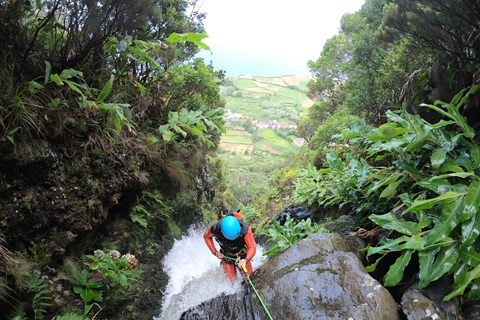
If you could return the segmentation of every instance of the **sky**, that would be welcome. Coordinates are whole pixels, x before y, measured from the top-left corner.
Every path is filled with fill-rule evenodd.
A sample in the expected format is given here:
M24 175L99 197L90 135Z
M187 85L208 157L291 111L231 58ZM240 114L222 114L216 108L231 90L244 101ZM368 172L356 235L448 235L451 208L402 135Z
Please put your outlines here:
M224 69L222 63L230 67L235 63L235 71L230 73L237 73L243 70L251 70L251 64L258 64L257 71L271 64L275 69L275 63L286 68L290 65L292 70L304 71L303 74L309 74L306 64L308 60L315 60L319 57L326 40L337 34L340 27L340 19L346 13L352 13L358 11L366 0L247 0L238 1L228 0L199 0L200 11L207 13L204 23L208 36L204 41L211 49L210 53L203 52L201 56L205 58L207 63L211 60L214 65ZM232 76L237 74L230 74L227 68L227 76Z

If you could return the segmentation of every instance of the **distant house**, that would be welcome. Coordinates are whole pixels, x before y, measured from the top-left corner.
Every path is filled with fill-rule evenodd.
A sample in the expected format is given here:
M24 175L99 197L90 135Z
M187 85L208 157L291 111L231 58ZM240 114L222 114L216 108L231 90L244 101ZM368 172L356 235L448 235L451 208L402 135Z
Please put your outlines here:
M258 120L256 124L256 127L259 129L264 129L269 128L270 124L267 122L260 120Z
M279 128L284 129L288 129L291 127L286 123L278 123L277 126Z
M229 115L230 118L245 119L250 117L250 116L238 113L233 112L232 111Z
M297 146L301 146L305 143L305 139L301 138L298 138L293 141Z

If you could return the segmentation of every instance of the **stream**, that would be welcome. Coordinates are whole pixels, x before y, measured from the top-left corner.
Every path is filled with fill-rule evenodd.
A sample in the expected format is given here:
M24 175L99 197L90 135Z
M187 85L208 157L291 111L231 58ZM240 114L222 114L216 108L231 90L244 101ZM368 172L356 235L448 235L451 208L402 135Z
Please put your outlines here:
M198 305L203 302L211 299L223 293L228 294L232 294L241 290L241 280L232 283L226 277L220 264L220 260L213 256L204 241L203 235L208 227L192 226L180 240L176 240L172 248L164 259L164 270L169 278L164 294L161 313L158 317L152 318L155 320L179 320L183 312L190 308ZM257 245L257 251L255 257L252 261L252 266L254 270L258 268L263 260L263 248Z

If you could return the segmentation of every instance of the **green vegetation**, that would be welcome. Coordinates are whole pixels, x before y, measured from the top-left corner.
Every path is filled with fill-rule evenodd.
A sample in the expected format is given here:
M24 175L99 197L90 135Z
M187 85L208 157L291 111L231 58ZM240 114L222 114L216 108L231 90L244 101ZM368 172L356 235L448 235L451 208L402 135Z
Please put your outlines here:
M261 103L257 100L253 98L246 98L226 96L226 108L230 109L231 111L251 116L256 117L260 117L262 112Z
M321 226L312 226L312 222L310 218L306 220L302 220L298 223L294 225L293 220L290 216L287 216L286 221L283 226L276 220L272 220L273 224L273 228L268 229L265 234L269 236L269 241L272 241L276 243L264 254L269 255L278 255L280 250L286 250L294 244L309 236L310 234L319 232L323 232L330 233L325 227Z
M336 153L327 154L328 168L319 170L312 176L315 182L311 184L298 183L297 197L303 196L322 205L349 205L359 218L366 217L379 226L395 230L404 235L394 240L386 238L376 246L368 246L366 255L381 255L368 269L373 271L380 260L390 252L402 252L385 276L385 286L396 286L402 279L404 270L410 261L413 254L418 253L419 265L420 289L448 273L456 276L453 291L444 299L448 300L470 289L464 297L464 302L479 298L480 292L476 288L478 262L475 243L479 233L477 222L480 205L480 148L475 142L475 131L468 124L466 118L460 115L459 107L480 88L479 84L468 91L463 91L453 98L452 103L436 102L439 107L432 105L423 105L444 115L446 119L432 124L413 114L388 111L389 122L377 128L367 129L364 121L360 121L336 137L342 140L348 139L352 146L340 156Z
M228 207L238 207L249 204L256 199L257 195L267 192L268 188L268 183L273 177L277 169L284 165L284 158L266 151L255 149L252 153L251 159L247 161L243 158L243 155L238 155L230 153L219 154L224 168L223 174L225 181L225 189L224 193L230 193L235 197L228 202Z
M269 183L269 191L261 195L250 206L256 218L255 230L268 230L273 222L267 218L279 209L278 201L290 198L296 203L307 202L326 214L318 220L325 220L340 214L347 214L355 217L357 226L367 229L378 227L395 230L398 236L373 243L365 250L371 261L368 270L373 271L393 253L398 257L385 271L384 285L395 286L406 281L403 270L415 268L414 257L418 257L419 289L444 276L453 276L454 287L445 300L461 295L463 303L480 297L478 264L479 250L478 230L480 161L478 103L480 94L478 71L480 52L470 47L469 35L477 32L472 17L479 13L472 0L457 6L450 0L403 2L399 1L367 0L359 11L342 17L340 33L327 41L319 58L308 63L315 79L308 84L308 96L314 98L316 102L301 119L297 133L309 142L297 152L305 154L300 171L293 175L293 180L272 179ZM278 172L279 176L292 173L299 160L291 158ZM278 245L287 243L282 236L270 237ZM281 104L280 100L269 99L271 103Z
M270 101L277 104L295 106L299 101L298 102L295 98L287 96L275 95L277 96L273 96L268 100Z
M161 275L153 279L144 271L155 265L155 275L161 274L161 238L178 236L205 203L211 203L213 199L199 196L194 179L207 165L207 153L213 152L224 130L223 123L224 102L219 95L219 85L224 75L194 57L200 47L208 50L202 23L204 14L194 12L188 17L186 1L121 1L85 1L4 1L0 3L1 32L0 65L0 151L2 167L2 204L10 206L0 221L0 236L6 240L0 248L0 308L7 319L79 318L118 318L143 319L152 318L161 299ZM120 248L134 253L144 264L134 272L130 272L133 255L115 258L105 257L99 260L85 253L96 247ZM3 174L13 171L24 178L13 181ZM55 158L55 165L48 167L49 157ZM212 214L218 207L211 207L205 214ZM82 311L78 306L81 300L86 304ZM78 261L89 260L86 267ZM68 197L68 206L61 205ZM51 183L52 189L42 186Z
M282 154L292 152L298 148L292 142L299 137L297 131L290 128L264 129L256 128L254 121L259 120L266 122L275 120L279 123L295 124L304 112L300 105L307 97L305 92L308 76L298 78L289 75L289 81L295 81L299 86L289 85L280 77L258 77L246 78L236 77L225 80L222 85L221 93L226 99L226 108L234 112L250 116L249 120L227 117L227 126L234 127L242 127L246 131L227 129L226 134L222 135L218 155L224 161L226 168L224 175L227 181L223 196L229 199L233 196L236 200L230 200L227 202L234 207L242 205L247 206L260 195L269 191L268 181L274 178L273 172L285 166L285 158ZM260 211L250 207L256 212L253 216L258 216Z
M236 134L232 135L230 134L228 135L222 136L221 142L224 143L245 144L251 144L251 140L247 137Z
M300 103L301 102L307 98L306 94L290 88L281 88L281 89L277 91L277 95L280 96L284 96L288 98L290 98Z
M235 81L234 80L233 84L236 88L241 89L256 87L258 87L257 86L252 79L240 79Z
M261 129L260 131L259 129L259 134L263 137L264 137L268 144L274 148L274 149L285 152L289 152L289 151L293 150L293 146L286 140L282 138L278 137L272 129Z
M53 154L63 177L47 183L64 183L70 207L59 207L51 201L56 194L13 183L29 183L29 172L2 185L2 204L8 205L0 224L0 258L1 310L8 309L8 319L43 319L50 310L54 318L114 317L121 313L134 320L145 316L144 297L160 302L157 278L147 278L142 268L131 273L125 262L134 263L131 258L86 256L87 247L128 248L159 269L163 247L158 239L178 237L186 225L199 216L211 221L219 209L244 207L244 215L257 235L265 230L274 244L269 254L275 254L317 230L308 220L295 224L290 218L283 227L272 219L286 204L306 202L325 214L314 223L320 223L340 214L354 217L358 226L369 230L378 226L398 232L398 237L371 244L366 250L373 271L393 253L397 255L383 279L387 287L401 284L407 267L415 268L411 257L417 257L421 288L444 276L454 276L453 289L444 299L461 296L463 302L480 298L480 245L478 224L480 208L479 86L478 7L476 1L431 0L407 1L367 0L358 12L342 16L340 33L327 40L318 60L308 62L313 78L273 77L232 78L223 80L223 75L194 57L199 47L207 48L201 14L185 15L186 1L127 1L101 2L102 11L87 1L9 1L0 3L1 32L0 65L0 146L4 180L9 170L43 163L42 154ZM289 124L298 123L297 129L255 129L253 120L275 120ZM216 190L199 190L197 177L209 168ZM224 118L224 109L251 116L251 119ZM290 142L299 136L308 142L298 150ZM246 131L224 130L224 120L229 127L242 126ZM17 235L28 226L31 238ZM86 306L81 311L74 299L82 299ZM120 19L119 12L139 19ZM15 257L5 246L14 246ZM58 276L51 276L52 269L59 270ZM88 168L88 178L81 179ZM159 270L144 268L154 274ZM47 177L53 172L44 168Z

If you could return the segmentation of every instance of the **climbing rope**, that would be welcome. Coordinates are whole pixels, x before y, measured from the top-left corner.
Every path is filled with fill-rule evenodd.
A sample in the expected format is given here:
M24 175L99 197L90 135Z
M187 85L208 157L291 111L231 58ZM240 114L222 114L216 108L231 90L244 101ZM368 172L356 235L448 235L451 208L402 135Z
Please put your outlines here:
M252 320L255 320L255 316L254 314L252 298L250 290L250 288L247 284L246 289L246 294L244 297L243 302L244 300L245 313L248 314L247 299L249 300L250 304L250 311L252 318Z
M270 320L274 320L264 303L255 287L252 282L250 278L247 270L245 265L243 265L243 270L239 268L239 270L244 272L241 272L242 276L246 282L250 284L264 309L268 316L269 316ZM223 257L228 259L235 260L235 264L238 268L238 262L241 260L238 258L234 258L226 256ZM250 300L251 306L252 316L254 319L253 308L253 304L251 300L251 295L248 289L248 294L250 294ZM244 301L244 302L246 306L245 299ZM249 288L248 286L247 289Z

